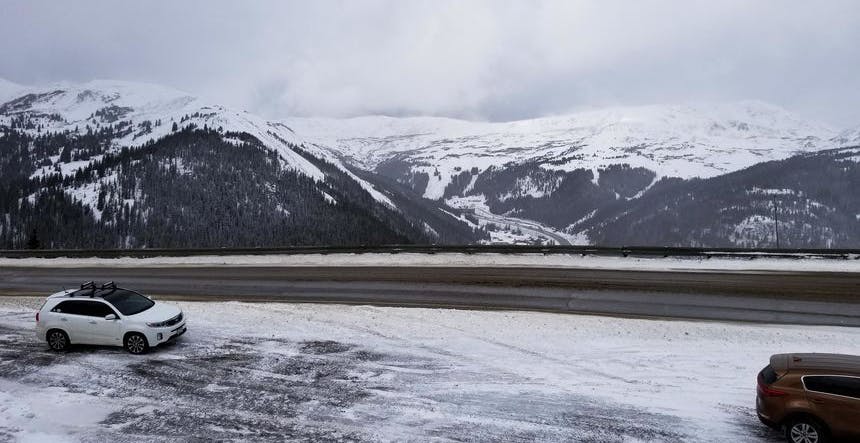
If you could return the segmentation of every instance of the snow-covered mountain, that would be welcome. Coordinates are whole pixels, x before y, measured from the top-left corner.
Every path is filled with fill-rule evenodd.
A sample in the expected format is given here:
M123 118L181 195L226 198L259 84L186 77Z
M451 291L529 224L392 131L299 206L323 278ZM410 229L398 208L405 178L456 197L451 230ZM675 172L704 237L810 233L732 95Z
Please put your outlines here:
M815 247L860 244L860 201L849 198L860 173L855 149L834 149L860 145L860 128L838 132L826 126L806 121L778 107L754 101L725 104L626 107L514 122L492 123L428 117L398 118L376 116L347 119L295 118L279 122L207 102L183 92L154 85L106 80L32 87L0 80L0 247L24 247L35 236L52 247L163 247L423 242L464 243L475 241L748 246L770 246L774 200L785 210L783 245Z
M654 171L657 177L712 177L741 169L760 162L786 158L796 154L836 147L836 131L824 125L805 121L778 107L757 101L746 101L731 104L650 106L616 108L552 117L501 123L475 122L442 118L396 118L379 116L344 119L293 118L284 122L308 140L329 148L350 161L367 169L374 169L393 159L408 164L412 172L433 175L423 193L427 198L443 198L445 188L460 171L475 168L480 172L490 167L536 162L548 170L592 170L596 181L600 170L612 165L625 164Z
M227 131L247 133L261 141L265 146L278 152L285 167L318 180L324 177L324 172L290 147L303 144L303 140L282 123L268 121L256 115L208 103L187 93L154 84L109 80L96 80L79 84L67 82L35 87L26 87L0 79L0 102L7 101L0 105L0 125L10 125L16 116L27 114L29 121L38 126L27 130L33 135L41 131L83 133L89 128L96 129L102 126L119 122L126 124L133 130L113 140L113 150L117 151L124 147L135 147L164 137L172 132L174 122L179 129L191 126L217 128ZM304 149L335 164L348 174L353 175L329 152L307 144ZM394 205L389 199L364 180L353 176L377 200L388 205ZM82 165L76 163L73 168L63 168L71 172Z
M98 80L80 84L64 83L35 87L0 81L0 247L19 247L37 237L55 247L260 246L292 244L337 244L439 241L447 237L464 243L481 238L469 226L450 216L442 217L433 203L409 202L400 192L382 190L347 167L331 151L306 143L286 125L205 101L183 92L155 85L118 81Z

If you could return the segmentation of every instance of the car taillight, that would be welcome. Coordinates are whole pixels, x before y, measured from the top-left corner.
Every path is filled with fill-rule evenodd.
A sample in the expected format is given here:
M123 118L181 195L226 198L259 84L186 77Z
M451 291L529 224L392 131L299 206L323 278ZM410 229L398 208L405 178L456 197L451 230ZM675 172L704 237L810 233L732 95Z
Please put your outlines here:
M38 324L39 320L39 314L41 313L37 312L36 315L36 321Z
M787 393L778 389L774 389L767 385L763 383L763 381L759 379L758 382L758 389L761 394L766 397L781 397L787 395Z

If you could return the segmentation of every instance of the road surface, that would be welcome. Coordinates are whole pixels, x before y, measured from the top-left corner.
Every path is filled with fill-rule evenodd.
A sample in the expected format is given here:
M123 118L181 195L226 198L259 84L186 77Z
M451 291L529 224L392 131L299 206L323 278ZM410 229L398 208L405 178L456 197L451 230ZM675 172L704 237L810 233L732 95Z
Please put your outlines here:
M857 291L860 286L860 275L852 273L688 272L626 271L546 268L418 267L259 267L220 266L216 267L54 268L0 267L0 295L45 295L64 288L74 288L84 281L116 281L119 285L166 299L306 302L489 309L509 309L636 316L827 325L860 326L860 306Z

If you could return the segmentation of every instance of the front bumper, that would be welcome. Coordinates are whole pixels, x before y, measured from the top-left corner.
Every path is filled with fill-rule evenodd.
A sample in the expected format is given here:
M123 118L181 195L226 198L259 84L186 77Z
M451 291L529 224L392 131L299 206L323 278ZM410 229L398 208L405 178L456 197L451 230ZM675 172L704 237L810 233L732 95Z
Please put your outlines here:
M187 328L185 324L183 324L171 331L171 335L168 337L166 341L170 341L177 338L187 332Z
M151 346L157 346L175 339L187 332L187 328L186 323L184 323L166 328L151 329L146 335Z

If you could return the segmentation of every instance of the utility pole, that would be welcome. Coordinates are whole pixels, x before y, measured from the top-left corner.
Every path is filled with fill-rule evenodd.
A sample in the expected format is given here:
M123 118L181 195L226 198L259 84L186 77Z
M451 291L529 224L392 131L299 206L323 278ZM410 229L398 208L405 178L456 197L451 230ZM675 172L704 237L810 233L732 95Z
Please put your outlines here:
M778 204L775 198L772 201L774 216L774 227L775 231L776 249L780 249L779 231L778 210Z

